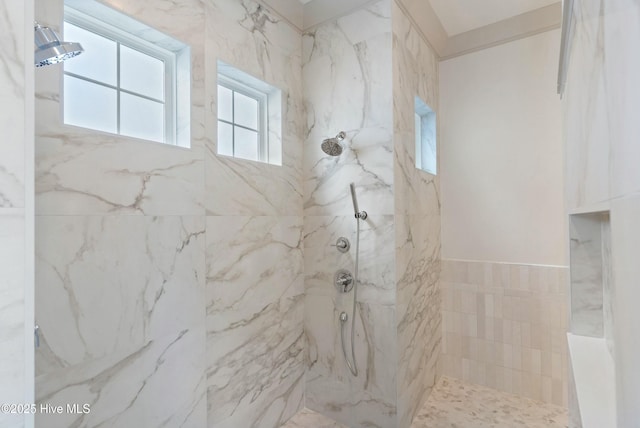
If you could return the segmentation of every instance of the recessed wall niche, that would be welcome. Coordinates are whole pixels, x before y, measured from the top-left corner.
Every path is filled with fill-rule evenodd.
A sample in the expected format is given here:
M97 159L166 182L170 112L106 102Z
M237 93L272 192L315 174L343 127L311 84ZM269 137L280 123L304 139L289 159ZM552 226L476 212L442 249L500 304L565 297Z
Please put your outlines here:
M610 221L608 212L594 212L596 213L576 214L570 216L570 240L571 288L571 333L592 337L605 338L610 342L612 335L613 315L611 310L612 292L612 284L610 264Z

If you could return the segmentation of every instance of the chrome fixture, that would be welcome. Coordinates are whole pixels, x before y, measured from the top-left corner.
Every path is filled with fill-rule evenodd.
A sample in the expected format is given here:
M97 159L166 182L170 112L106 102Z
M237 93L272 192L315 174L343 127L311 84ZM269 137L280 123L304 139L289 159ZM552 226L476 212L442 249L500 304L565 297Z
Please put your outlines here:
M354 376L358 376L358 372L355 354L355 321L357 298L358 277L359 269L359 253L360 231L360 221L367 219L367 213L364 211L359 211L354 183L350 183L350 188L355 215L357 221L356 238L355 261L353 283L352 288L354 293L353 298L351 326L351 359L348 358L345 343L344 332L345 326L349 318L346 312L342 312L339 317L341 324L341 341L344 359L350 371ZM336 286L338 286L337 282L338 278L336 272ZM345 277L340 279L344 281Z
M40 345L40 328L38 324L36 323L34 326L34 342L35 348L38 348Z
M358 219L366 220L367 216L368 216L366 212L367 211L359 211L356 193L355 191L355 187L354 183L350 183L350 188L352 199L353 206L354 208L355 218Z
M354 282L352 274L348 270L340 269L335 273L334 278L334 283L338 290L342 293L347 293L351 291L354 286Z
M344 237L339 237L336 242L335 246L341 253L345 253L349 251L350 247L350 243L348 239Z
M58 63L81 54L84 50L80 44L75 42L62 42L54 31L48 27L43 27L36 22L34 29L35 31L34 40L36 47L34 54L35 66L40 67Z
M341 143L344 139L346 137L346 133L344 131L340 131L334 138L329 138L324 140L321 145L321 149L329 156L338 156L343 152L343 147Z

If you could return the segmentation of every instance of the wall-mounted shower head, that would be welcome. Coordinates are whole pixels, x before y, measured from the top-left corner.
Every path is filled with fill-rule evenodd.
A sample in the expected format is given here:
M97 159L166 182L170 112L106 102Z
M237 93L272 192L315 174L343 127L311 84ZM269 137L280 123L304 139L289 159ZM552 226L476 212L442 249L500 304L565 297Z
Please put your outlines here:
M84 50L80 44L75 42L61 42L55 32L48 27L43 27L36 22L34 29L35 31L34 40L36 47L34 54L35 67L40 67L58 63L81 54Z
M322 150L329 156L338 156L343 152L343 147L341 143L344 139L346 137L346 133L342 131L333 138L329 138L324 140L321 145Z

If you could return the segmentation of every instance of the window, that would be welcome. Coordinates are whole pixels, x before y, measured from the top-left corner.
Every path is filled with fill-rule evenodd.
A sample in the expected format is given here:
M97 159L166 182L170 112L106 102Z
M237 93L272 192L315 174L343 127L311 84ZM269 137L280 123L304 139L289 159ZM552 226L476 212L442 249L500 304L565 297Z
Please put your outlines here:
M188 118L190 99L178 104L177 99L185 99L184 93L179 96L178 91L189 91L188 84L178 84L178 75L190 72L190 55L185 45L122 14L96 2L84 2L84 11L65 6L64 38L82 43L85 52L73 60L64 63L64 123L85 128L162 143L189 146L189 133L179 124ZM143 34L140 29L146 30L146 36L153 42L133 34ZM172 45L171 50L164 45Z
M218 62L218 154L243 159L281 165L281 143L280 139L281 95L279 90L253 77L222 62Z
M420 169L436 176L437 170L436 113L423 101L419 97L415 97L415 112L414 116L415 122L415 140L416 168Z
M221 154L255 161L268 159L266 136L267 132L266 117L267 108L266 103L266 95L223 76L219 76L218 81L218 153Z

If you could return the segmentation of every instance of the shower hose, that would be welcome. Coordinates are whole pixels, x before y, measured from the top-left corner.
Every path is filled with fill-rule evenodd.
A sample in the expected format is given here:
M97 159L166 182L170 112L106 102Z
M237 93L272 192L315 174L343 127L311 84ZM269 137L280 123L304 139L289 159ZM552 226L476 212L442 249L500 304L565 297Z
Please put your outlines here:
M354 376L358 376L358 371L356 363L354 346L355 319L358 283L359 257L360 225L360 218L356 216L357 220L357 227L356 242L354 275L353 300L351 323L351 362L347 356L344 335L344 328L348 317L344 311L340 318L341 324L341 339L343 355L349 369Z

